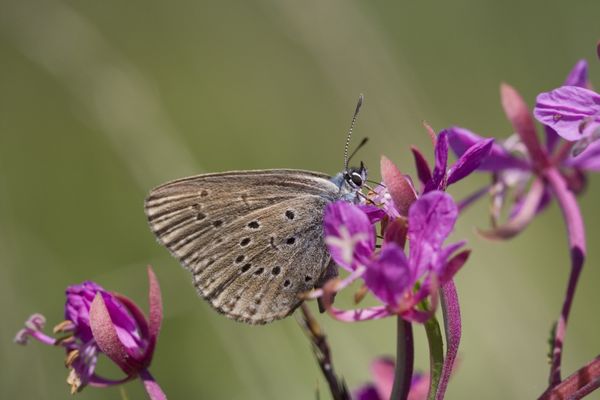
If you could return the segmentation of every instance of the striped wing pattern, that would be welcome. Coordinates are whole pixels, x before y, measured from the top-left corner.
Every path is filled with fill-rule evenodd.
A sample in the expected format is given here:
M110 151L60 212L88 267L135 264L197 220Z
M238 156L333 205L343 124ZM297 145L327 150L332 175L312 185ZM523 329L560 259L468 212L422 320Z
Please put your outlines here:
M146 200L145 209L150 226L157 238L193 275L193 281L198 293L220 312L236 320L251 323L265 323L288 316L300 303L299 294L313 288L331 260L323 240L322 220L324 207L339 198L339 188L324 174L295 170L260 170L209 174L172 181L152 190Z

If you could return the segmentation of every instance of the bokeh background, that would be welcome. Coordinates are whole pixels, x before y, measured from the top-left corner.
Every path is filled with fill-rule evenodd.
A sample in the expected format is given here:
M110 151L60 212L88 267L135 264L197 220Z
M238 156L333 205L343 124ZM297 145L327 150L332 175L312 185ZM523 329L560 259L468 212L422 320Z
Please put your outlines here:
M413 173L409 145L415 144L432 154L421 120L439 129L456 123L488 136L506 137L512 131L499 105L498 87L502 80L515 85L531 105L537 93L558 86L577 59L589 59L592 82L600 87L600 64L595 57L600 1L527 1L459 0L443 2L277 1L0 0L0 342L0 397L4 399L68 399L62 351L34 344L21 349L11 339L31 312L43 312L50 326L61 320L65 286L90 278L146 304L146 264L154 265L164 291L165 321L151 370L171 399L311 399L319 389L324 399L330 397L306 340L293 317L264 327L247 326L224 319L196 296L187 272L156 243L146 224L141 203L149 189L167 180L208 171L278 167L299 168L336 173L342 166L343 143L358 93L365 93L366 101L355 134L372 138L360 155L377 180L379 156L384 153L405 171ZM484 201L461 218L455 236L468 239L474 255L457 279L464 320L460 367L448 388L448 398L533 399L544 389L548 373L546 338L560 308L568 271L566 239L559 210L554 204L519 237L508 243L490 243L474 235L474 227L488 226ZM593 176L580 204L587 223L590 252L575 301L565 346L564 369L568 374L600 352L600 258L599 177ZM394 353L394 322L390 320L348 325L320 318L331 340L336 367L353 388L369 379L368 365L374 356ZM145 396L138 381L119 389L87 389L76 396L81 399L137 399ZM418 368L427 369L428 358L423 331L416 327ZM481 176L451 188L458 198L484 182ZM119 372L101 362L100 370L114 376Z

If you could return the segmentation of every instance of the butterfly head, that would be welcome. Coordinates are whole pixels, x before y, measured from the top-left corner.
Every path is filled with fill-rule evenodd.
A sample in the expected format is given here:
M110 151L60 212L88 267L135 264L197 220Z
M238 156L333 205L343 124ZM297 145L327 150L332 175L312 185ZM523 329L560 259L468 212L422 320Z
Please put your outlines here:
M367 170L362 161L359 167L352 167L348 168L344 171L343 176L344 180L349 187L354 191L358 191L362 189L362 187L365 182L367 178Z

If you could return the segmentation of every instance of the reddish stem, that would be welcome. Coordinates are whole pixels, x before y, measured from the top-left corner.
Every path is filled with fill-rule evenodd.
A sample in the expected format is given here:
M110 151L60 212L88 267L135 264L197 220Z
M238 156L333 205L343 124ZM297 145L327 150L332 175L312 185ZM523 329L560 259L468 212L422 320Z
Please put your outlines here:
M568 319L580 274L583 267L586 250L586 246L584 226L583 220L574 194L568 189L567 184L564 179L556 168L548 168L544 174L561 208L567 229L571 256L571 269L566 292L561 313L557 325L553 343L551 367L549 380L550 388L560 383L561 379L561 365L562 351L567 325Z
M596 358L564 380L557 385L548 389L540 396L538 400L557 400L570 399L574 400L582 398L600 386L600 356L597 356Z

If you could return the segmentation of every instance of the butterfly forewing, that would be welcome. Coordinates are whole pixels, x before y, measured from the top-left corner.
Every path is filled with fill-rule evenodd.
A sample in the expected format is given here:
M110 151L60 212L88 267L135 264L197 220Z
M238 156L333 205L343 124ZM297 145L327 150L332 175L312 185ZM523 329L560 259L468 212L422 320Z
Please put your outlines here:
M177 180L154 189L146 199L145 208L150 227L160 241L193 275L194 284L201 296L205 298L219 311L234 319L252 323L264 323L287 316L300 304L299 294L314 287L331 259L323 242L322 220L324 207L339 198L339 188L324 174L293 170L264 170L208 174Z

